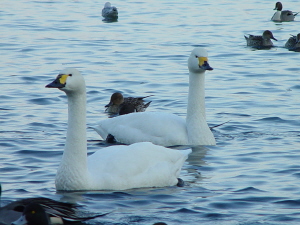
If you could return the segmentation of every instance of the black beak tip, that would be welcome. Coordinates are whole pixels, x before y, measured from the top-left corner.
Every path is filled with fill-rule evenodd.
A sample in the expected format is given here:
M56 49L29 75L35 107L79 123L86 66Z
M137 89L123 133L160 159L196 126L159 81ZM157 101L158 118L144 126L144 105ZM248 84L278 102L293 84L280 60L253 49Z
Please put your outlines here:
M56 80L54 80L54 81L45 86L45 88L60 88L58 89L63 88L65 87L65 84L62 84L60 83Z
M209 65L207 61L205 61L203 65L199 67L205 70L213 70L213 68Z

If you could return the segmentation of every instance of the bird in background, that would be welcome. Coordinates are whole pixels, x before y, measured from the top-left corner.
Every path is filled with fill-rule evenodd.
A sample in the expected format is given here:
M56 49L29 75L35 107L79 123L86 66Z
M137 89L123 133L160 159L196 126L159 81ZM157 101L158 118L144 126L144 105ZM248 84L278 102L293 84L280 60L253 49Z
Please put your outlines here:
M110 2L106 2L103 9L102 10L102 16L107 20L117 20L118 18L118 11L116 7L115 6L111 6L111 3Z
M272 47L273 45L273 41L272 43L271 39L278 41L277 40L273 35L271 31L267 30L265 30L262 35L253 35L249 34L249 36L244 36L246 40L247 44L247 46L258 47L256 48L267 47Z
M288 40L285 44L285 48L287 48L292 51L299 51L300 49L300 34L299 32L296 36L294 35L290 35L293 36L288 39Z
M283 8L283 6L281 2L276 2L274 10L277 10L272 17L271 20L277 22L285 22L294 21L295 17L298 13L298 12L296 13L289 10L282 10Z

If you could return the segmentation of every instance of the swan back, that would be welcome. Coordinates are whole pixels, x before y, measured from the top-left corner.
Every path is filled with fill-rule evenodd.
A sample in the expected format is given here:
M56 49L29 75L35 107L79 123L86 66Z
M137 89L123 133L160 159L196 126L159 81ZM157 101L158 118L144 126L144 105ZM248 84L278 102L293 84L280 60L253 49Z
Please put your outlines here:
M149 142L140 142L127 146L119 146L121 145L112 146L99 150L88 158L89 171L91 171L91 176L98 178L93 180L92 186L96 187L101 185L102 189L107 189L120 190L138 187L159 187L175 185L177 184L179 175L182 167L184 163L191 151L190 149L181 151L169 149L161 146L155 145ZM97 173L101 170L101 174ZM113 173L116 176L112 176Z
M133 113L120 116L100 121L97 125L91 127L105 140L108 134L113 135L118 142L128 144L132 144L138 142L145 142L150 141L155 144L165 146L182 145L186 145L188 144L186 124L184 119L176 115L168 113L162 112L142 112L138 113Z

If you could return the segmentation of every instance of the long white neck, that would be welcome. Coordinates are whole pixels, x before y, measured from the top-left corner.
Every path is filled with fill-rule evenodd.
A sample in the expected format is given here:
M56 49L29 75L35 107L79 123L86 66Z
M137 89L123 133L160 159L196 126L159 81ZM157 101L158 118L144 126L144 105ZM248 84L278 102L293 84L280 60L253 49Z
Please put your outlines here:
M199 74L200 73L197 74L190 72L189 79L189 90L188 97L187 116L187 120L189 120L195 117L199 117L200 115L206 119L205 108L205 74L204 72Z
M201 143L205 145L213 145L215 141L213 136L208 126L206 121L205 104L205 72L196 74L190 71L189 80L189 90L188 99L187 114L186 121L188 134L189 144L194 145Z
M86 119L86 94L84 89L84 92L78 93L67 93L68 99L68 125L66 141L65 147L62 160L56 176L56 186L58 190L72 190L73 188L78 190L81 186L84 187L87 183L88 176L87 161Z

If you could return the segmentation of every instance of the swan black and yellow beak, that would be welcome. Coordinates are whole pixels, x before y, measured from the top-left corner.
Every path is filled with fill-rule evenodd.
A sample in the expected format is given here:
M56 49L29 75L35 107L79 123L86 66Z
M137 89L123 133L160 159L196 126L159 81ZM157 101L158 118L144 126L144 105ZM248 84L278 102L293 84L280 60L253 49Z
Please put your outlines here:
M207 57L198 57L199 63L199 67L204 70L213 70L213 68L209 65Z
M70 75L63 74L59 74L56 79L52 82L45 86L47 88L61 88L65 87L67 78Z

